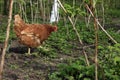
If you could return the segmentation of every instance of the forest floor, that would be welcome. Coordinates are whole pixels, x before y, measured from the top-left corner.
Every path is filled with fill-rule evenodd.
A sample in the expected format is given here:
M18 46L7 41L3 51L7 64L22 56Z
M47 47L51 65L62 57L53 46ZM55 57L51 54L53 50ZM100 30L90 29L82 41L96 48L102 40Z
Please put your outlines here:
M27 50L28 48L20 44L19 44L17 40L12 40L9 46L8 45L9 49L8 48L7 52L5 56L5 60L3 76L3 80L48 80L48 76L53 72L58 69L57 66L58 64L63 63L67 63L67 61L73 60L80 57L82 53L82 49L81 51L78 49L72 49L73 54L65 54L59 51L61 50L58 50L56 54L57 56L53 58L43 55L41 52L36 51L36 49L30 53L33 55L27 55ZM4 25L1 29L2 30L0 34L1 36L6 34L2 34L6 32L2 32L6 29L5 28L4 26L6 26L7 18L5 16L1 16L3 17L3 20L0 19L0 25ZM0 56L1 56L3 44L4 41L0 42ZM73 44L76 43L78 47L79 45L79 44L74 42Z
M3 76L3 80L48 80L48 76L53 72L58 69L57 66L58 64L63 63L67 63L67 61L72 60L73 60L80 57L82 53L82 50L74 48L72 52L74 53L70 54L67 54L61 53L58 49L57 56L53 58L46 56L45 56L41 53L39 53L35 50L30 53L33 55L28 55L24 53L27 53L28 48L20 44L15 40L12 40L11 44L8 51L7 52L6 56L5 57L5 62ZM116 20L113 19L113 25L107 25L105 26L106 28L115 26L116 27L120 29L120 24L118 24L118 20L114 19ZM72 42L76 44L77 44L78 47L83 47L78 44L79 43ZM3 43L0 43L0 49L3 45ZM38 53L37 55L34 53ZM117 20L117 24L116 22ZM0 51L1 53L1 49Z
M79 58L79 57L84 54L82 54L82 50L78 49L73 49L72 54L65 54L61 53L58 49L57 56L53 58L42 55L42 53L40 53L36 52L36 49L31 52L32 55L28 55L24 53L27 53L28 48L18 43L18 41L14 40L13 40L11 44L13 45L9 47L9 51L7 53L5 58L5 62L3 76L3 80L49 80L48 78L49 74L50 74L56 70L57 70L57 65L61 63L67 63L67 61L72 60ZM120 29L120 25L118 24L116 24L116 27ZM83 47L79 45L78 45L78 47ZM33 53L38 53L37 55ZM1 46L3 43L0 44Z
M48 75L52 73L53 71L57 70L57 65L61 63L65 63L69 60L72 60L77 58L80 57L80 56L82 52L80 52L80 51L76 49L76 51L74 48L74 53L72 54L63 54L59 53L59 50L56 57L54 58L52 58L42 55L40 52L39 55L35 56L36 55L28 55L24 53L27 53L28 48L20 44L15 40L16 41L12 41L12 46L10 46L9 50L6 55L5 60L4 70L3 75L3 80L48 80ZM33 54L36 52L31 52L31 54Z

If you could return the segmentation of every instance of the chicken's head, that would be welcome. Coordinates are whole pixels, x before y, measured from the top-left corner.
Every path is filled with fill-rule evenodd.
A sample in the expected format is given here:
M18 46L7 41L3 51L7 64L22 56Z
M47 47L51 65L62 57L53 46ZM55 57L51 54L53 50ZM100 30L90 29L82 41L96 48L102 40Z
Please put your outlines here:
M14 16L14 20L15 18L14 23L17 27L18 26L21 24L25 23L24 22L19 15L20 14L18 14Z
M56 26L55 27L54 25L53 30L55 33L58 29L58 27Z

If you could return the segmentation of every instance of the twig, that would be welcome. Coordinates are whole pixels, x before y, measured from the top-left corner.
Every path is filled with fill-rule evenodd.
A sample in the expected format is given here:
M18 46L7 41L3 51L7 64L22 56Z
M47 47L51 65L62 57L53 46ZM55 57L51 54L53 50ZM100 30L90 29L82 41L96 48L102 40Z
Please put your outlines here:
M92 16L94 18L94 21L95 21L96 25L99 25L102 30L104 31L106 34L116 45L117 41L114 40L112 37L112 36L110 36L107 32L101 25L99 22L98 19L96 19L95 15L93 13L87 4L86 4L86 7L89 11ZM95 53L95 64L97 65L95 66L95 80L98 80L98 75L97 75L98 73L97 69L98 69L98 66L97 66L98 65L98 61L97 61L97 55L99 55L97 54L97 49L96 49L96 53ZM97 45L98 43L96 43L96 48L97 48ZM97 33L96 33L97 34ZM97 35L96 35L97 36Z
M2 80L2 75L4 63L6 51L8 43L9 38L10 28L12 17L12 12L13 4L13 0L10 0L10 4L9 13L8 23L6 35L6 39L5 40L3 49L1 57L0 68L0 80Z
M32 19L31 20L33 24L33 5L32 0L30 0L30 2L31 14Z
M106 34L116 45L117 43L118 42L114 39L113 38L109 33L108 35L108 33L102 26L98 20L99 19L96 19L94 15L87 4L86 3L86 7L89 11L92 16L93 17L94 17L97 23L100 27Z
M95 34L95 80L98 80L98 27L97 20L95 14L95 2L92 1L94 0L90 0L90 8L86 3L88 11L93 14L90 14L93 16L94 20L94 28L95 32L94 30Z
M104 4L104 0L102 0L102 5L101 3L102 9L102 18L103 20L102 23L103 28L105 24L105 13Z
M75 31L79 41L82 46L83 44L83 43L81 39L80 40L80 36L75 26L75 25L69 15L68 18L71 23L74 30ZM88 57L83 47L83 51L86 61L86 62L89 67L89 62ZM59 4L65 13L67 14L67 11L66 10L60 1L61 0L57 0Z

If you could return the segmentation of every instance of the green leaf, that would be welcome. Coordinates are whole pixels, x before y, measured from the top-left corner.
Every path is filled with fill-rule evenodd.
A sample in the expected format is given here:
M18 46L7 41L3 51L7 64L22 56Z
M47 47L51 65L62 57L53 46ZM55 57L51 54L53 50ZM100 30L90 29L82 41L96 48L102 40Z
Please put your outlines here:
M114 63L116 66L117 62L120 62L120 57L118 56L117 55L114 59Z

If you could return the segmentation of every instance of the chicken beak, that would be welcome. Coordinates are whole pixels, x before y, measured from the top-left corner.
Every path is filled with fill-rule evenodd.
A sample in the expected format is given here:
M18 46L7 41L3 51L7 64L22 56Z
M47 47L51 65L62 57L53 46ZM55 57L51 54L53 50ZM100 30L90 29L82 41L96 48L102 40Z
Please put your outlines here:
M59 29L58 28L57 26L54 26L54 30L55 32Z

